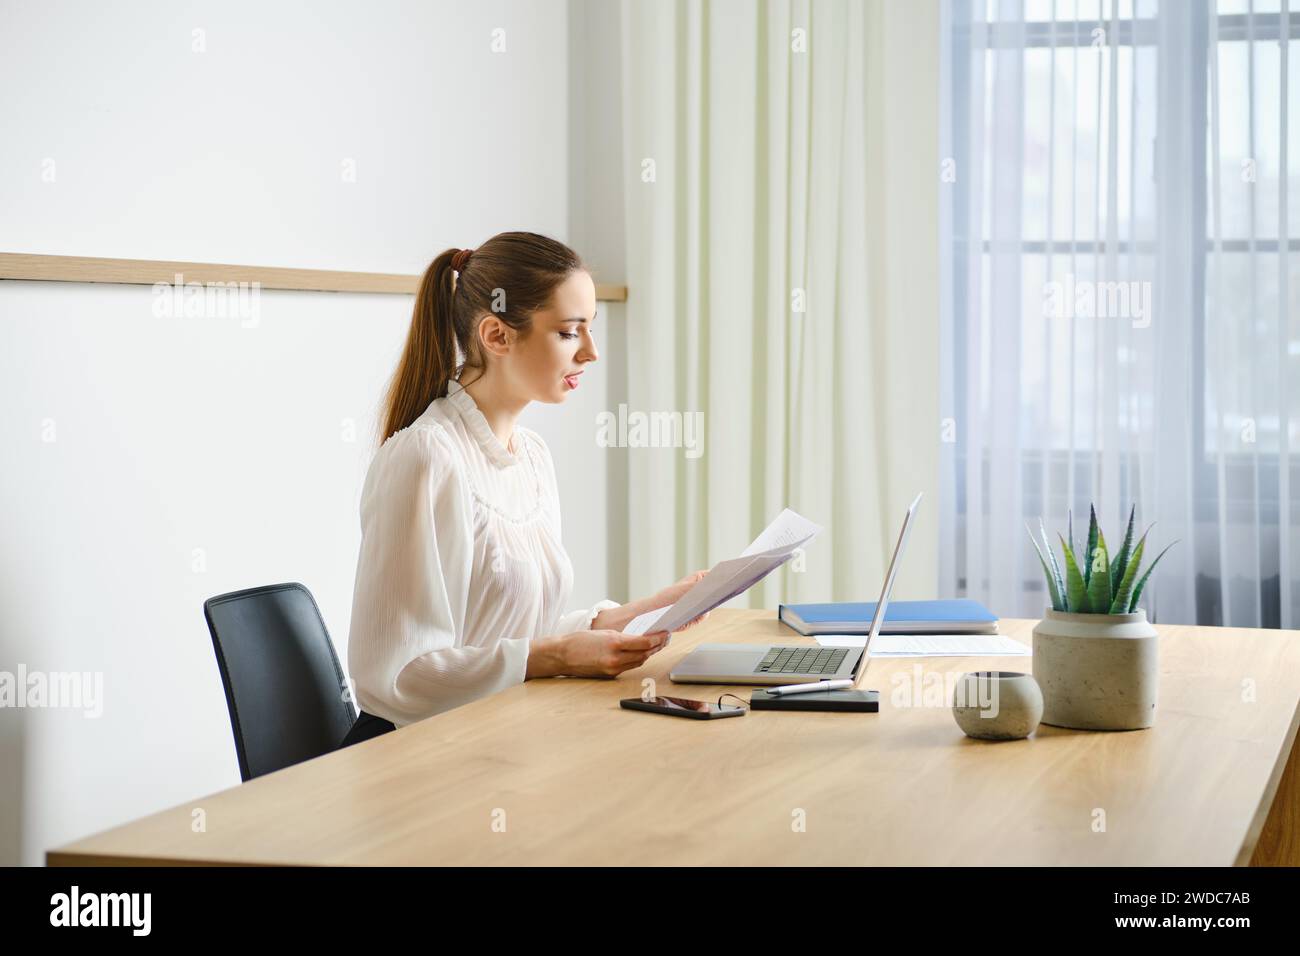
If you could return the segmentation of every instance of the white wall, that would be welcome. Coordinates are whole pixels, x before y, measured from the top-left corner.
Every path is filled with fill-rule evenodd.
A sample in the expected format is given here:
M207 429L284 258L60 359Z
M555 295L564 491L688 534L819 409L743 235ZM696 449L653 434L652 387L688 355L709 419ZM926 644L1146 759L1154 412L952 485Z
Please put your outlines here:
M382 391L409 321L409 297L262 291L256 328L234 319L158 319L148 287L0 281L0 497L7 513L0 545L0 670L103 671L105 710L97 721L69 711L0 709L0 864L38 864L49 847L239 783L227 711L200 604L210 595L262 583L297 579L313 589L344 661L359 529L357 509ZM569 136L574 77L568 60L574 30L563 0L461 3L142 3L0 4L0 250L413 272L446 246L475 244L503 229L527 228L569 240L596 265L599 281L622 282L621 221L608 216L613 173L599 172L592 200L571 208L573 144L622 142L616 131L602 131L611 104L576 102L590 114L578 140ZM613 594L606 566L609 465L594 443L594 417L621 389L616 306L603 308L602 362L568 404L530 409L525 420L544 433L556 456L568 548L575 565L574 606ZM492 28L505 27L506 53L489 52ZM194 28L203 29L206 52L193 52ZM356 183L340 176L348 158L355 159ZM608 148L585 163L618 162Z

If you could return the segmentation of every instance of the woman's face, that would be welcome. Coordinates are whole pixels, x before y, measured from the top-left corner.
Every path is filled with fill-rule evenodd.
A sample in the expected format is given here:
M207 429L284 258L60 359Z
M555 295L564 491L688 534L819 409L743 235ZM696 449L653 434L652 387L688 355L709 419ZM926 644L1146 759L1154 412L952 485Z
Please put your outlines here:
M593 280L586 271L577 271L554 290L549 308L534 313L531 331L525 338L516 341L509 355L510 377L521 393L530 399L550 403L564 402L571 391L583 384L581 374L586 365L599 359L592 326L596 317L596 298Z

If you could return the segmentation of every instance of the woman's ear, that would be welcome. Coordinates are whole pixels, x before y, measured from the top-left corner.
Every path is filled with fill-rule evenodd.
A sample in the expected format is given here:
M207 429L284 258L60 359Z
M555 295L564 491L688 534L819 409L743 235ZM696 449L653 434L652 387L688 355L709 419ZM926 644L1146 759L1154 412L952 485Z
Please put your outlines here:
M488 354L499 356L506 354L517 339L516 332L495 315L487 314L480 321L478 327L479 344Z

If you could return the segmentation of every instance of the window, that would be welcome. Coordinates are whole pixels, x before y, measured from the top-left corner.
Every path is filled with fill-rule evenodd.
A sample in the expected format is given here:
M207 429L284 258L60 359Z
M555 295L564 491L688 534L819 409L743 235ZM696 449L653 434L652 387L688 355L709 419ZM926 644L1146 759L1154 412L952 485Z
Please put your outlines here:
M1089 502L1099 501L1113 531L1134 501L1146 521L1158 516L1167 535L1184 539L1185 557L1162 567L1165 620L1276 625L1296 620L1300 470L1300 293L1300 133L1288 114L1300 100L1300 14L1276 0L1016 0L953 0L944 7L944 151L952 170L943 206L945 405L957 424L945 461L945 525L959 545L940 575L948 589L1038 613L1044 597L1036 560L1025 562L1022 519L1062 527L1067 509L1085 516ZM1010 547L1017 556L1009 570L992 559Z

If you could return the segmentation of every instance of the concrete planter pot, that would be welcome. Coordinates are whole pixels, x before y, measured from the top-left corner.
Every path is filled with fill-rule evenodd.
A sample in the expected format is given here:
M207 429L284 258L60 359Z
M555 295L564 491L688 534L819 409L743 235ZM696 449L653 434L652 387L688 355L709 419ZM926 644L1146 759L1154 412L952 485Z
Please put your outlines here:
M1092 614L1059 612L1049 609L1033 631L1033 674L1040 687L1044 699L1043 723L1066 728L1094 730L1131 730L1152 727L1156 715L1158 676L1158 637L1142 609L1130 614Z

